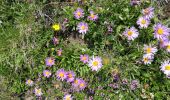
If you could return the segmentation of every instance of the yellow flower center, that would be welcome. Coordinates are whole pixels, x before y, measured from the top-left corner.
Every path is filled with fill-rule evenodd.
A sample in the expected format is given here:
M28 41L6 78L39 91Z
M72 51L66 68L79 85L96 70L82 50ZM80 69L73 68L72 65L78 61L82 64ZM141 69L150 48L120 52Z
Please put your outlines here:
M77 16L81 16L81 12L77 12Z
M60 77L64 77L64 75L62 72L60 73L59 74Z
M98 66L99 62L98 64L98 61L94 61L93 64L93 66Z
M94 14L90 14L92 15L89 17L94 18L95 17Z
M159 35L162 35L163 33L163 29L161 28L160 27L157 31Z
M36 93L39 94L41 93L41 89L37 89Z
M44 73L48 76L50 73L47 71Z
M144 62L148 62L148 58L144 58Z
M32 81L30 80L28 80L28 84L31 84Z
M146 24L146 20L143 19L141 22L142 24Z
M71 78L72 78L72 74L69 74L68 77Z
M81 59L86 60L87 60L87 56L86 58L85 56Z
M48 61L50 64L54 62L52 61L54 60L50 59Z
M152 48L151 50L151 48L147 48L146 52L149 53L151 53Z
M51 27L56 31L60 30L60 25L59 24L55 24Z
M145 10L144 8L144 13L145 15L149 14L149 9L147 7Z
M169 46L168 44L167 49L170 50L170 45Z
M85 30L85 26L84 25L80 27L82 28L80 29Z
M78 82L78 80L75 80L74 83L77 84Z
M68 96L67 95L66 100L71 100L70 96Z
M84 87L84 83L82 83L81 82L80 87Z
M165 70L170 70L170 65L166 65L168 66L165 66Z
M128 35L131 36L132 36L133 32L132 31L128 31Z

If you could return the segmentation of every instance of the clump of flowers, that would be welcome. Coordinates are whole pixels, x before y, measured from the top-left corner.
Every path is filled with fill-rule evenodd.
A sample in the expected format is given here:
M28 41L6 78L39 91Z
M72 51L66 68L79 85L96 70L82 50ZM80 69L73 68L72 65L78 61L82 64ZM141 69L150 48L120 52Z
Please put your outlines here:
M83 79L77 78L76 78L72 84L73 88L77 90L77 91L82 90L84 90L87 84L86 83Z
M88 30L88 24L84 22L81 22L77 25L79 33L86 34Z
M75 12L74 13L74 17L77 19L83 18L84 16L84 10L80 8L77 8Z
M45 61L46 62L46 66L50 66L50 67L55 64L55 59L51 57L47 57Z
M170 78L170 61L168 60L167 60L163 62L162 63L160 67L161 71L169 78Z
M103 67L102 63L102 59L101 58L97 56L95 57L93 56L89 61L89 65L88 63L89 67L93 70L91 71L99 71L97 70L101 69L102 65Z
M29 86L33 86L34 82L30 79L28 79L27 81L26 79L26 84Z
M89 56L86 54L82 55L80 55L80 61L84 62L82 63L87 63L89 59Z
M124 36L129 40L133 40L138 37L139 34L137 29L134 27L130 27L132 28L127 28L123 33Z
M44 70L43 73L44 77L50 78L49 77L51 76L51 72L48 70Z

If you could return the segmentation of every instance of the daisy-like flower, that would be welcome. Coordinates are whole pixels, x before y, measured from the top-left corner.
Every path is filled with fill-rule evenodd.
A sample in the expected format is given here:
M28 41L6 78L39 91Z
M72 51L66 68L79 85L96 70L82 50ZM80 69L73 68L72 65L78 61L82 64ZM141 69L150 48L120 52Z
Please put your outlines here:
M149 54L154 54L158 51L156 47L152 47L151 45L144 45L144 53Z
M143 14L145 18L150 19L154 17L154 8L153 7L149 7L147 8L142 10L142 14Z
M89 59L89 56L86 54L82 55L80 55L80 61L84 62L82 63L87 63Z
M73 82L75 78L75 73L73 71L69 71L68 73L67 71L67 82Z
M77 8L75 12L74 11L74 15L76 19L80 19L80 18L84 17L84 10L80 8Z
M88 30L88 24L84 22L81 22L77 25L79 33L86 34Z
M142 60L145 65L150 64L152 63L150 62L152 62L154 57L153 56L152 54L144 54L143 56L143 60Z
M139 0L131 0L130 4L133 5L139 5L141 1Z
M164 75L165 73L168 78L170 74L170 61L168 60L169 61L164 61L160 67L161 69L162 72L163 70Z
M167 52L169 52L170 54L170 41L166 42L165 44Z
M91 66L92 71L97 71L103 66L102 63L102 59L101 58L97 56L95 58L93 55L92 59L89 60L89 64L88 64L90 68Z
M55 24L53 26L52 24L52 28L55 30L53 31L56 31L60 30L60 25L59 24Z
M167 47L166 46L169 40L168 38L163 38L165 39L160 39L159 42L161 44L159 44L161 48Z
M41 96L43 94L40 88L36 88L35 87L34 92L36 96Z
M62 54L62 49L60 48L57 52L58 56L61 56Z
M154 33L153 33L155 38L157 38L159 40L166 38L168 35L169 37L170 31L170 29L167 27L159 23L155 25L154 24L153 30L154 28Z
M47 59L46 57L45 63L46 61L46 66L50 66L50 67L55 64L55 62L54 58L50 57L48 57Z
M96 14L92 11L90 11L90 15L88 17L89 20L96 21L98 19L98 15Z
M67 71L66 73L64 69L59 69L56 73L56 75L58 79L63 81L64 80L67 78Z
M82 79L76 78L72 84L73 87L76 88L78 87L81 81L81 80Z
M137 29L135 27L131 27L131 28L128 29L128 27L123 33L123 35L129 40L133 40L138 37L139 34Z
M59 44L59 40L55 37L54 36L52 40L54 45Z
M29 86L33 86L34 82L30 79L28 79L27 81L26 79L26 84Z
M139 19L137 21L137 26L138 24L140 28L147 28L149 26L150 22L149 20L144 17L139 17Z
M69 94L68 94L64 96L63 100L72 100L72 96Z
M80 90L84 90L86 86L86 82L82 79L80 79L79 88Z
M48 70L44 70L43 73L44 77L50 78L49 77L51 76L51 72Z

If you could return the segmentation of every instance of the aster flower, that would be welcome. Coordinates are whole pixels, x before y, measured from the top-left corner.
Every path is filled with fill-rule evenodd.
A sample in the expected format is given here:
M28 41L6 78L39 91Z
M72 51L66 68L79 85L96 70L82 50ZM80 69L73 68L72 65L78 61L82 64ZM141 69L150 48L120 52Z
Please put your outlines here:
M62 54L62 49L60 48L57 52L58 56L61 56Z
M139 87L139 82L136 80L132 80L130 86L131 90L134 90Z
M88 24L84 22L81 22L77 25L79 33L86 34L88 30Z
M73 82L75 77L75 73L73 71L69 71L68 73L67 71L67 82Z
M46 61L46 66L50 66L50 67L55 64L55 62L54 58L50 57L48 57L47 59L46 57L45 63Z
M79 19L83 17L84 17L84 10L80 8L76 8L78 9L74 12L74 17L77 19Z
M88 64L90 68L91 66L92 71L97 71L103 66L102 63L102 59L101 58L97 56L95 58L93 55L92 59L89 60L89 64Z
M60 30L60 25L59 24L55 24L53 26L52 24L52 28L55 30L53 31L56 31Z
M90 16L88 16L88 19L91 20L96 21L98 19L98 15L96 14L92 11L90 11Z
M170 54L170 41L166 42L165 44L167 52L169 52Z
M64 69L59 69L56 73L56 75L58 79L63 81L64 80L67 78L67 74Z
M154 33L153 33L155 38L159 39L158 40L166 38L168 35L169 37L170 31L170 29L167 27L159 23L155 25L154 24L153 30L154 28Z
M123 35L129 40L133 40L138 37L139 34L137 29L134 27L130 27L132 28L126 29L123 33Z
M139 17L139 19L137 21L137 26L138 24L140 28L147 28L149 26L150 22L149 20L144 17Z
M130 4L133 5L138 5L142 2L139 0L131 0Z
M30 79L28 79L27 81L26 79L26 84L29 86L33 86L34 82Z
M76 88L79 86L81 79L77 78L76 78L72 84L73 87Z
M86 82L84 80L80 79L79 85L79 89L81 90L85 90L84 89L86 86Z
M43 94L40 88L36 88L35 87L34 92L36 96L41 96Z
M44 70L43 73L44 77L50 78L49 77L51 76L51 72L48 70Z
M168 43L169 39L165 37L165 38L159 40L159 43L161 44L159 44L161 48L162 48L166 47L167 43Z
M127 79L123 79L122 82L123 85L127 85L128 84L128 80Z
M146 19L150 19L154 17L154 8L153 7L149 7L147 8L142 10L142 13Z
M72 100L72 96L69 94L68 94L64 96L63 100Z
M165 61L161 64L160 68L163 73L166 74L166 75L169 79L170 73L170 61L168 60L166 61Z
M55 37L54 36L52 40L54 45L59 44L59 40Z
M152 63L150 62L152 62L154 57L153 56L152 54L144 54L143 56L143 60L141 61L143 61L145 65L150 64Z
M154 54L158 51L156 47L152 47L151 45L144 45L144 52L147 54Z
M82 63L87 63L89 59L89 56L86 54L82 55L80 55L80 61L84 62Z

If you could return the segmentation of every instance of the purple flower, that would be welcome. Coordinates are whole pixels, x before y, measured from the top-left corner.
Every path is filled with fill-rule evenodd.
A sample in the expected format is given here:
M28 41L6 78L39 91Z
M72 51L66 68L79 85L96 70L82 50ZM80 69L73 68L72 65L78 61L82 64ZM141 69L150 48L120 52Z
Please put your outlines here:
M139 28L147 28L149 26L150 22L149 20L144 17L139 17L139 19L137 21L137 25L139 25Z
M26 79L26 84L29 86L33 86L34 82L30 79L28 79L27 81Z
M84 17L84 10L80 8L76 8L78 9L74 12L74 17L77 19L79 19L83 17Z
M165 37L165 38L159 40L159 44L161 48L162 48L166 47L166 43L170 40L169 39Z
M123 85L127 85L128 84L128 80L127 79L123 79L122 82Z
M76 78L72 84L73 87L76 88L79 86L81 79L77 78Z
M153 30L154 28L154 33L153 33L155 38L158 38L156 39L161 40L162 38L162 40L168 36L169 36L170 32L170 29L169 28L165 26L160 23L159 23L155 25L154 24Z
M91 20L96 21L98 19L98 15L96 14L92 11L90 11L90 16L88 16L88 19Z
M167 52L169 52L170 54L170 41L166 42L165 44Z
M113 30L111 26L109 24L108 28L107 26L108 32L111 32L109 33L113 32Z
M87 85L87 84L83 79L77 78L76 78L72 84L73 88L79 91L80 90L84 90L84 89Z
M134 90L139 87L139 82L136 80L132 80L130 86L131 90Z
M103 66L101 57L98 56L94 57L93 55L92 59L89 60L89 65L88 63L89 67L93 70L91 71L99 71L97 70L101 69L102 65Z
M133 6L134 5L139 5L141 1L139 0L131 0L130 4Z
M54 45L59 44L59 40L55 37L54 36L52 40Z
M80 78L79 88L80 90L84 90L84 89L87 85L85 81L81 79Z
M82 63L87 63L89 59L89 56L86 54L82 55L80 55L80 61L84 62Z
M58 56L61 56L62 54L62 49L60 48L57 52Z
M47 57L49 58L46 58L45 63L46 61L46 66L50 66L50 67L55 64L55 59L51 57Z
M68 94L64 96L63 100L72 100L72 96L69 94Z
M86 34L88 30L88 24L84 22L81 22L77 25L79 33Z
M48 70L44 70L43 73L44 77L50 78L49 77L51 76L51 72Z
M64 69L59 69L56 73L56 75L58 79L63 81L64 80L67 78L67 71L66 73Z
M36 88L35 87L34 92L36 96L41 96L43 94L41 90L41 88Z
M137 29L136 28L132 26L131 28L127 28L123 33L124 36L129 40L133 40L138 37L139 34Z
M69 71L68 73L67 71L67 82L73 82L75 78L75 73L73 71Z
M142 13L146 19L150 19L154 17L154 8L153 7L149 7L147 8L142 10Z

